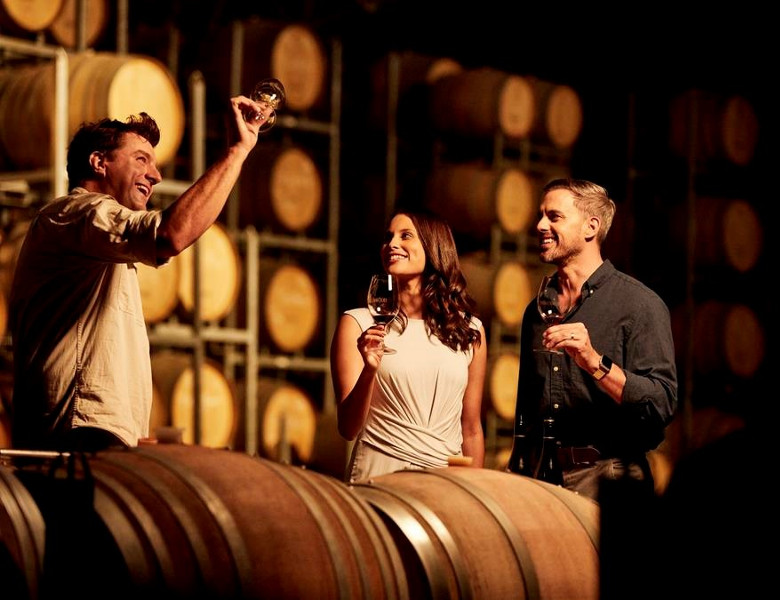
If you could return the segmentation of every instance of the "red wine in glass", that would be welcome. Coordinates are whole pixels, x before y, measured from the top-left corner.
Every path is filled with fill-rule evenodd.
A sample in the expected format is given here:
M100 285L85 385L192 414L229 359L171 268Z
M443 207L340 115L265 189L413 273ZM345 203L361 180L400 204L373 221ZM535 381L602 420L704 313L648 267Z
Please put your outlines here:
M373 274L367 294L367 306L376 324L383 324L385 327L395 318L399 311L400 307L397 287L395 279L392 275L383 273L374 275ZM387 354L394 354L396 350L383 345L383 352Z
M537 295L537 309L543 321L549 326L559 324L565 316L566 311L563 310L560 304L560 295L556 285L556 280L553 275L547 275L542 279ZM543 348L535 349L533 351L557 354L561 354L561 350L548 350Z

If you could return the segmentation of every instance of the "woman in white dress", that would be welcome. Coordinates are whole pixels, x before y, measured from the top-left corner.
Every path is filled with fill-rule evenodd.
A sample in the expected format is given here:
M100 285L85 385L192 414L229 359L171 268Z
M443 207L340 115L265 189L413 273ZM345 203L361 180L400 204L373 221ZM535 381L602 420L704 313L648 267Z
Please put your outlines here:
M444 220L429 213L397 212L390 221L381 250L382 265L397 280L401 307L398 317L386 327L376 324L366 307L346 311L340 318L331 345L331 365L338 410L338 432L347 440L355 440L345 479L350 483L402 469L421 469L447 466L452 457L469 457L471 466L482 467L484 462L484 436L481 419L481 406L487 362L487 351L483 324L474 313L474 301L468 293L451 230ZM382 350L384 339L396 353L386 355Z

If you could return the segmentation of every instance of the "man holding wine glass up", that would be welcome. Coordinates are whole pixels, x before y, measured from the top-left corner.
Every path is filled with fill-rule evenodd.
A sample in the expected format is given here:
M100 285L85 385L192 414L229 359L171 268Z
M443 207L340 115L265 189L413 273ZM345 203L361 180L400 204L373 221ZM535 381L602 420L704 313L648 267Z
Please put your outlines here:
M484 436L481 421L481 404L486 368L487 352L483 325L473 311L473 301L468 293L451 230L444 220L426 213L398 212L391 218L381 249L381 260L386 275L374 277L367 298L367 307L348 310L340 318L331 344L331 364L338 411L338 429L343 438L355 441L345 479L351 483L398 470L445 467L452 461L482 468L484 460ZM382 318L397 311L397 317L384 326ZM398 306L393 307L393 299L397 294Z
M547 286L526 308L521 325L521 348L513 449L507 470L561 484L567 488L596 499L603 479L635 479L652 492L653 481L646 454L663 440L664 430L677 409L677 375L669 310L661 298L644 284L617 269L600 253L617 207L603 187L580 179L555 179L543 188L537 226L541 262L556 267ZM545 312L560 310L563 315L546 324L537 304L555 297L558 308L545 307Z
M231 98L225 152L188 189L162 210L148 206L155 186L162 180L154 152L162 133L153 117L143 112L122 121L110 118L82 124L71 139L67 155L68 194L43 205L30 225L18 259L9 310L14 356L14 382L11 443L18 449L97 451L113 446L135 446L148 435L152 396L150 350L136 270L136 262L159 268L195 242L218 218L247 158L285 98L281 83L273 79L264 96Z

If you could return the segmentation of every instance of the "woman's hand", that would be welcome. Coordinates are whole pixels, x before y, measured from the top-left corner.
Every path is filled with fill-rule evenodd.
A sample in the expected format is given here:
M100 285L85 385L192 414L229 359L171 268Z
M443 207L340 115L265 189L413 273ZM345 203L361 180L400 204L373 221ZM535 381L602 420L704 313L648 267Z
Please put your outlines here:
M373 325L363 332L359 337L357 341L357 346L360 353L363 358L364 364L374 369L378 369L383 355L383 346L386 333L383 325Z

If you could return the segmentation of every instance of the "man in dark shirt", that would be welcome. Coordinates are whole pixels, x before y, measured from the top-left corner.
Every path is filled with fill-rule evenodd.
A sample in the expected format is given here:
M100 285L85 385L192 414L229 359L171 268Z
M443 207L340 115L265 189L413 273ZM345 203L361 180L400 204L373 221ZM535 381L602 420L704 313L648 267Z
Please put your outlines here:
M566 488L597 499L600 483L605 479L617 480L626 477L652 489L653 482L646 454L663 440L664 430L677 409L677 376L669 310L657 294L637 280L621 272L601 256L601 247L612 222L616 207L604 188L584 180L557 179L544 186L537 227L541 262L556 266L554 281L565 317L558 324L548 326L543 322L534 299L525 310L521 328L521 354L515 423L515 440L509 470L562 484ZM545 475L557 472L557 479Z

